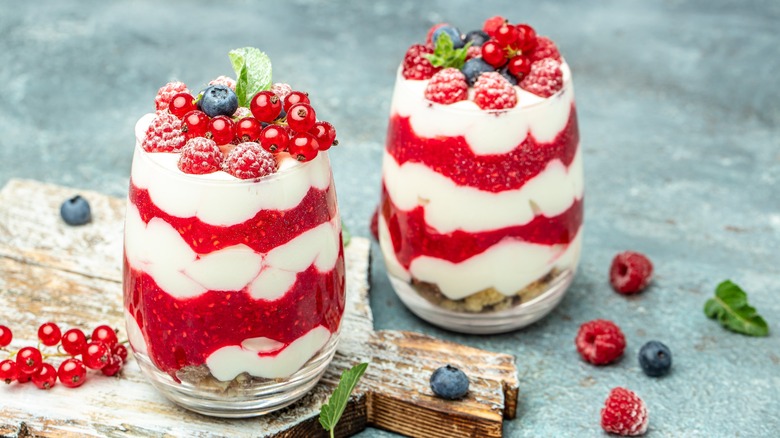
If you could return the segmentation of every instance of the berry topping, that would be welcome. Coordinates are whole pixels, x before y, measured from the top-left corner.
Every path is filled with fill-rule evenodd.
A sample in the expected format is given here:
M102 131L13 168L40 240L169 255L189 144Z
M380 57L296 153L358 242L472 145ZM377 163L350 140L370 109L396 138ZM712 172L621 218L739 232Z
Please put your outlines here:
M38 336L41 343L47 346L55 346L59 344L62 336L59 328L54 322L48 322L41 325L38 330Z
M474 99L475 103L483 110L496 110L513 108L517 103L517 93L511 83L510 83L497 72L490 72L488 73L483 73L477 80L474 86L475 90Z
M505 64L507 60L506 58L506 54L498 43L492 40L482 45L481 50L482 59L490 65L495 68L499 68Z
M219 115L232 116L238 107L238 99L235 92L230 88L224 85L212 85L204 90L202 98L199 103L201 109L207 116L214 117Z
M513 25L505 23L497 29L493 37L498 44L502 47L509 47L515 45L518 39L518 33L517 28Z
M464 42L467 43L472 43L472 47L480 47L491 38L487 33L482 30L475 30L469 32L465 35Z
M290 107L287 113L287 122L290 129L297 132L306 132L313 127L316 120L316 113L312 106L306 103L299 103Z
M481 47L479 46L469 46L467 50L465 61L476 58L480 58L481 56Z
M8 346L11 342L13 338L13 334L11 330L6 326L0 325L0 347L4 347Z
M547 97L551 96L563 88L563 78L560 62L552 59L543 59L532 63L530 72L524 76L520 83L521 88L526 90L541 97Z
M196 138L190 139L182 150L178 162L178 167L182 172L190 174L206 174L215 172L221 169L222 153L214 140L197 136Z
M502 26L508 22L507 19L501 16L494 16L487 19L484 23L483 27L483 31L490 36L494 36L497 30Z
M61 339L62 349L67 353L74 356L82 353L87 344L85 335L81 329L73 328L65 332Z
M433 66L429 60L424 55L433 54L433 49L419 44L411 46L407 51L404 58L402 68L402 74L404 78L415 80L423 80L431 78L439 69Z
M106 325L100 325L94 329L91 338L92 341L99 341L104 343L110 349L118 343L118 339L114 330L110 326Z
M289 112L290 107L294 105L299 103L303 103L310 104L308 94L300 91L292 91L284 98L283 103L283 108L284 112Z
M525 56L518 55L510 59L507 67L510 73L518 79L521 79L530 72L531 68L531 60Z
M533 50L537 44L537 38L535 30L530 26L526 24L519 24L515 26L517 37L515 43L516 46L520 51L525 52Z
M91 209L87 200L80 195L76 195L68 199L61 204L60 211L61 216L64 222L69 225L76 226L87 224L91 221Z
M47 363L43 363L40 369L32 375L32 380L35 386L41 389L47 390L53 387L56 383L57 375L57 371L51 364Z
M669 372L672 364L672 357L670 349L664 344L658 341L650 341L643 345L639 352L638 356L639 364L646 375L653 377L659 377L665 375Z
M479 56L478 58L468 59L461 70L464 74L470 86L473 86L478 78L482 73L493 72L495 69L481 58Z
M279 125L270 125L262 129L260 135L259 142L262 148L269 152L275 153L283 151L287 149L289 141L289 134L287 128Z
M431 42L436 45L440 36L444 34L450 37L453 44L454 49L462 48L465 44L460 32L456 27L449 25L445 25L437 28L433 33L431 38Z
M224 116L217 116L210 120L206 137L214 140L218 145L230 143L234 138L235 134L234 129L234 122L230 117Z
M272 91L266 90L257 93L250 102L250 109L254 117L259 121L269 123L274 121L279 115L282 109L282 99Z
M319 144L313 135L306 133L296 132L290 139L288 146L288 152L299 161L310 161L317 156L319 149Z
M440 28L445 26L449 26L449 24L447 23L437 23L439 24L434 24L428 31L426 37L426 45L434 46L433 38L434 32L435 32Z
M601 426L607 432L617 434L623 436L637 436L645 433L648 426L648 411L644 402L633 392L627 389L620 387L616 387L611 390L601 411Z
M87 370L83 362L74 358L70 358L61 363L57 371L57 375L61 383L68 388L75 388L80 386L85 382Z
M147 129L142 145L143 149L148 152L178 152L186 141L183 131L183 124L181 120L169 112L158 112L156 116L152 121ZM184 117L187 120L189 113Z
M183 116L189 112L197 109L197 105L195 103L194 98L191 94L187 93L177 93L171 100L168 109L173 115L181 119Z
M82 353L83 362L88 368L97 370L102 368L108 364L110 353L109 349L104 343L97 341L89 342Z
M255 117L244 117L235 124L235 136L240 142L255 141L259 139L262 128L261 124Z
M7 359L0 362L0 380L4 381L7 385L11 383L18 378L20 373L16 361L9 359Z
M208 86L209 85L222 85L227 87L235 91L236 87L236 82L233 78L226 76L222 75L209 82Z
M314 136L318 143L320 151L328 150L332 145L337 145L335 128L329 122L323 121L317 121L314 125L308 132Z
M182 120L182 126L181 130L184 134L187 140L196 137L201 137L205 135L208 130L209 117L203 112L198 110L194 110L186 114ZM179 148L183 147L183 143Z
M618 292L622 294L634 294L640 292L646 288L651 281L653 270L653 266L650 260L644 255L640 253L631 251L626 251L616 255L613 259L610 269L610 282L613 288Z
M561 56L554 42L547 37L539 36L536 39L536 46L529 56L532 61L536 61L544 59L553 59L557 61L562 62Z
M286 97L293 91L290 85L285 83L274 83L271 88L271 91L279 97L279 99L283 102Z
M576 337L575 342L578 352L585 361L595 365L605 365L615 361L622 355L626 345L625 337L619 327L610 321L598 319L582 324Z
M155 98L156 110L161 111L168 109L170 103L174 96L179 93L188 93L189 91L184 83L175 81L176 82L170 82L159 89Z
M514 75L510 73L508 66L505 66L499 70L499 72L510 84L514 86L518 84L518 79Z
M444 104L451 104L466 99L468 95L468 84L466 80L466 76L459 70L454 68L446 68L436 73L430 80L425 90L424 94L425 98L433 102Z
M227 156L223 164L223 169L230 174L240 179L253 179L262 177L276 172L277 168L277 164L272 154L261 147L258 143L252 142L245 142L237 145Z
M20 372L31 375L40 370L43 363L41 352L36 347L22 347L17 354L16 361Z
M468 393L469 385L469 380L465 373L459 369L448 364L447 366L436 369L431 376L430 381L430 386L435 395L448 400L455 400L463 397Z

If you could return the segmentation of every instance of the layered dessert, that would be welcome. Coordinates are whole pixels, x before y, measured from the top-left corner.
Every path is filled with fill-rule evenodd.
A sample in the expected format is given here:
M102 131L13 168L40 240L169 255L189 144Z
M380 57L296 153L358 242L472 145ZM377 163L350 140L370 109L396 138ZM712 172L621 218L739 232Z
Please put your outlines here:
M155 111L138 120L125 228L124 287L125 312L130 342L143 368L152 366L152 380L169 379L164 385L188 384L188 396L197 397L197 390L239 397L243 392L282 382L314 363L323 370L333 353L344 308L345 277L340 223L335 191L326 150L335 142L335 130L327 122L319 121L306 93L294 91L284 83L270 84L270 64L266 83L254 84L242 74L237 81L221 76L195 95L181 82L169 83L158 92ZM259 67L249 60L258 53L248 49L242 68Z
M389 274L403 301L421 315L419 300L408 297L409 289L425 300L425 306L463 313L482 314L521 308L546 294L550 289L565 290L579 260L583 214L583 184L582 165L571 71L553 42L525 24L512 24L502 17L492 17L481 29L464 34L449 24L433 26L425 43L410 46L397 73L383 162L382 193L378 213L378 236ZM411 286L402 293L396 285L401 283Z

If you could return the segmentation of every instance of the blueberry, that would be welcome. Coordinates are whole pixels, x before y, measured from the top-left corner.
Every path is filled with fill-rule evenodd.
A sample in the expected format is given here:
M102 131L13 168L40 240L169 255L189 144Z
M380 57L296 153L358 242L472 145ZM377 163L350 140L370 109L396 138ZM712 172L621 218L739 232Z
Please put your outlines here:
M495 69L481 58L472 58L465 63L461 70L466 77L470 86L473 86L479 76L483 73L495 71Z
M445 399L452 400L459 399L467 394L469 387L469 382L468 378L464 372L448 364L447 366L439 368L432 373L430 380L430 386L433 392L438 396Z
M202 99L200 101L200 109L210 117L215 117L221 115L231 117L238 107L238 100L234 91L225 85L212 85L204 90Z
M481 46L490 39L489 35L485 32L481 30L474 30L467 33L464 39L464 43L472 42L472 46L479 47Z
M77 195L62 203L60 210L62 219L69 225L83 225L91 221L91 210L88 201L79 195Z
M502 76L510 82L513 86L518 84L518 82L517 78L508 71L508 67L505 67L500 70L499 71Z
M434 32L432 36L432 40L435 44L441 34L445 33L449 36L453 43L453 48L462 48L465 44L461 36L460 31L455 27L447 25L440 27Z
M658 341L649 341L640 349L638 357L640 365L646 375L653 377L659 377L668 373L672 364L672 357L671 352L666 345Z

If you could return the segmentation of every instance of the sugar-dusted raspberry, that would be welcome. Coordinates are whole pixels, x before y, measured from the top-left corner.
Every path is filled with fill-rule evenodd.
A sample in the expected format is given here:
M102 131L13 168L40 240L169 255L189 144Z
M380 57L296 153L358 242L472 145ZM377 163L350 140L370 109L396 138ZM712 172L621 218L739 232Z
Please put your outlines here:
M185 135L182 130L182 121L177 117L167 111L159 111L147 129L142 145L143 149L148 152L178 152L184 145L186 141Z
M248 108L239 106L236 110L232 116L234 119L238 120L243 119L243 118L252 116L251 110Z
M286 97L293 91L290 85L285 83L274 83L271 88L271 91L279 97L279 100L283 102Z
M440 69L433 66L429 60L422 55L433 54L433 49L419 44L415 44L410 47L406 53L403 62L402 73L405 79L422 80L431 78Z
M475 90L474 97L475 102L482 110L496 110L514 108L517 104L517 93L513 86L499 72L488 72L480 75L474 85Z
M206 174L215 172L221 169L222 161L222 153L220 149L213 140L203 137L196 137L189 140L181 151L181 155L178 162L178 167L182 172L190 174Z
M208 85L222 85L226 86L235 91L236 87L236 81L232 78L224 75L218 77L211 81L210 81Z
M639 293L646 288L651 280L653 272L653 266L650 260L644 255L640 253L631 251L626 251L618 254L613 258L610 269L610 282L615 291L625 295Z
M169 104L174 96L179 93L189 93L187 86L181 82L175 81L167 83L167 84L159 89L155 98L156 110L161 111L168 109Z
M473 45L468 47L467 52L466 58L465 60L467 61L473 58L477 58L481 56L481 46L473 46Z
M501 16L494 16L487 19L484 23L483 27L483 31L487 33L489 36L493 37L498 29L506 23L508 22L507 19Z
M277 164L272 154L264 149L257 142L245 142L239 144L229 152L223 164L223 170L240 179L250 179L259 178L276 172L277 168Z
M425 90L424 94L425 98L436 103L447 104L451 104L466 99L468 94L468 84L465 76L460 70L453 68L446 68L436 73L430 80Z
M576 347L579 353L584 360L595 365L605 365L615 361L622 355L626 345L626 341L624 335L618 326L609 320L596 319L588 322L581 325L575 340Z
M616 387L611 390L601 411L601 426L607 432L617 434L623 436L637 436L642 435L647 431L649 419L647 407L641 398L632 391L621 387Z
M551 96L563 88L563 77L561 69L561 62L553 59L542 59L531 64L530 72L524 76L520 83L520 87L532 93L545 98Z
M536 46L527 56L533 61L536 61L544 59L553 59L562 63L562 58L558 49L552 40L543 36L536 36ZM524 51L523 55L527 54Z

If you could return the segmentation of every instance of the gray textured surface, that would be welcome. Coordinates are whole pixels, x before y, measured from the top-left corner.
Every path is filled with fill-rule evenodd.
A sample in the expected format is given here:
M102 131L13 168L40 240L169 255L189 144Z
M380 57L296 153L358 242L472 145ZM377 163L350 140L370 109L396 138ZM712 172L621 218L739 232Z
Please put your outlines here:
M777 78L780 67L780 4L776 2L638 1L536 3L532 2L418 1L330 2L312 0L288 2L174 2L158 6L150 2L0 3L0 184L15 176L125 195L136 119L152 108L153 93L166 81L176 77L195 87L218 75L230 73L227 50L247 45L262 47L273 58L276 78L310 91L320 115L337 125L342 143L332 154L343 217L355 234L367 235L368 218L378 196L380 160L395 69L408 45L421 39L431 23L448 19L467 31L495 12L531 24L557 41L574 70L586 171L586 230L581 268L564 303L541 323L517 333L486 337L456 335L433 328L410 315L392 293L376 247L372 295L377 327L416 330L487 349L517 354L521 380L521 401L518 419L505 424L506 436L601 436L597 413L610 387L624 385L638 392L650 406L650 436L780 436L780 302L777 298L780 266L780 89ZM770 323L771 337L758 339L728 333L702 315L701 307L719 281L730 277L749 291L751 302ZM608 316L624 328L629 343L625 357L618 365L596 368L579 361L572 340L581 321ZM606 273L612 254L627 248L642 250L656 262L657 282L641 296L627 299L609 290ZM649 339L660 339L674 350L674 372L663 380L644 377L634 357L641 345ZM389 437L389 433L369 429L360 436Z

